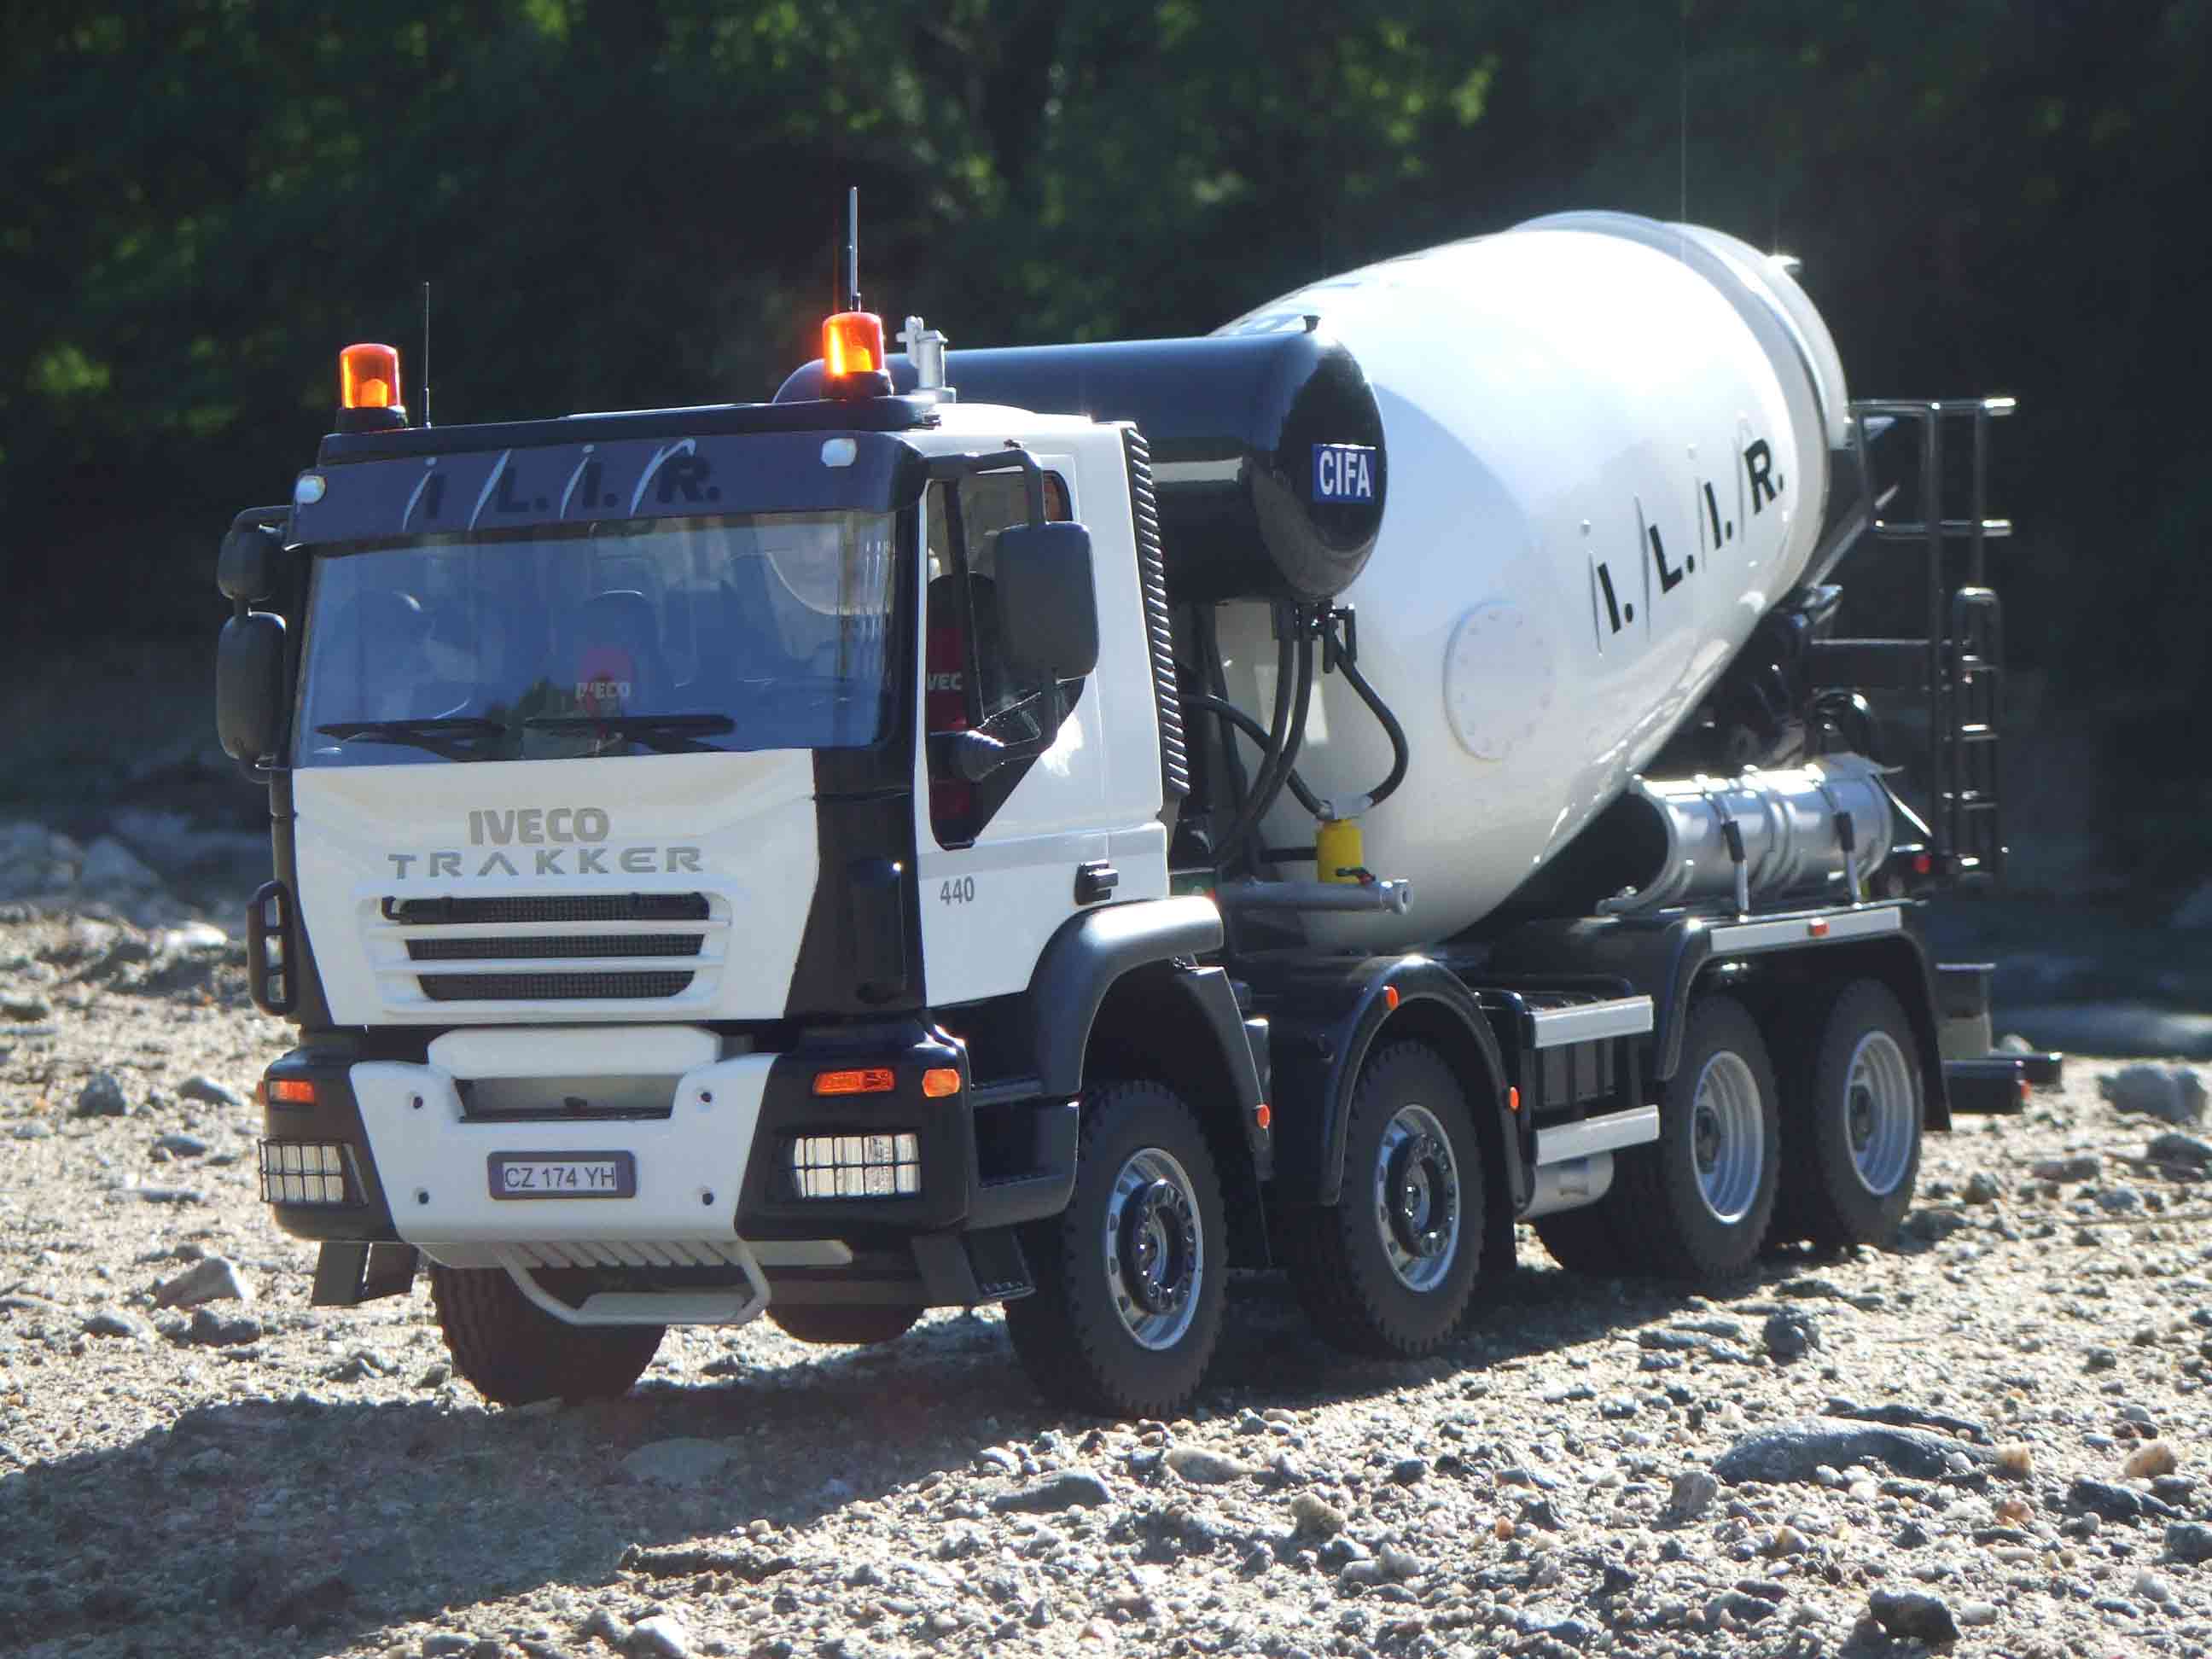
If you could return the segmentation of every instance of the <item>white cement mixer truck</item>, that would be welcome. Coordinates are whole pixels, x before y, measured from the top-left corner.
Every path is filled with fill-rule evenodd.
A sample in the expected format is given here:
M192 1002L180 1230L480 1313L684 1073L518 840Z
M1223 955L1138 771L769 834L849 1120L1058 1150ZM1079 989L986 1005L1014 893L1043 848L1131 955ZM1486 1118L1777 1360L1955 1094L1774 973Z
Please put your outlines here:
M1202 338L959 352L914 318L891 356L847 259L823 352L771 401L452 428L410 422L390 347L346 348L337 425L283 506L241 514L222 547L221 736L270 793L275 871L248 915L253 995L301 1030L263 1080L262 1194L284 1231L320 1243L314 1301L340 1306L406 1291L423 1261L457 1370L495 1402L621 1393L648 1364L666 1325L769 1320L808 1342L888 1341L929 1308L1003 1302L1014 1352L1053 1397L1114 1414L1166 1414L1201 1384L1233 1269L1285 1269L1322 1338L1359 1353L1418 1357L1452 1340L1525 1223L1570 1270L1725 1277L1778 1241L1883 1241L1911 1200L1923 1132L2019 1100L2028 1061L1990 1056L1980 972L1929 963L1917 915L1940 888L1997 874L1998 603L1984 582L1984 441L2008 403L1852 404L1829 333L1784 265L1712 230L1581 213L1419 253L1316 283ZM1841 562L1887 549L1911 578L1917 627L1894 638L1838 636ZM1899 510L1874 451L1887 429L1920 507Z

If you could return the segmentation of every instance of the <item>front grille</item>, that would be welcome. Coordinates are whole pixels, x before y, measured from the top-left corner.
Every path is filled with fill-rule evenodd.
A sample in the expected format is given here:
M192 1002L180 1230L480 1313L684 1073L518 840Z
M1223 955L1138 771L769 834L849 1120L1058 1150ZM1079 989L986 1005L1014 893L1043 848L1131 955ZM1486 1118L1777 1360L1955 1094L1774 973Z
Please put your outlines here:
M697 957L702 951L702 937L697 934L638 934L611 935L499 936L457 939L410 939L406 941L409 957L416 961L505 960L532 958Z
M550 1000L670 998L689 988L695 975L689 971L640 972L489 974L423 975L420 981L423 994L431 1000ZM572 947L577 943L572 939L561 942Z
M384 899L380 908L385 921L412 927L480 923L519 925L573 922L650 921L705 921L709 916L708 899L702 892L672 894L618 894L518 897Z

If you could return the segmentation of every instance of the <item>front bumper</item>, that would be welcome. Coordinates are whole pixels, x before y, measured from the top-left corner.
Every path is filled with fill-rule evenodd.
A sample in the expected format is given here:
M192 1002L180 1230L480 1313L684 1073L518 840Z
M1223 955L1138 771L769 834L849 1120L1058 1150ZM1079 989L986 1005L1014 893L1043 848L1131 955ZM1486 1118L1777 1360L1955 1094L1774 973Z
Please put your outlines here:
M349 1176L345 1203L271 1203L279 1227L297 1237L337 1243L404 1242L449 1267L503 1267L520 1273L585 1267L639 1282L720 1277L753 1289L748 1307L702 1302L695 1316L669 1304L665 1322L733 1322L757 1313L767 1300L967 1304L1022 1291L1028 1279L1011 1227L1063 1208L1073 1189L1077 1109L1073 1103L980 1097L970 1087L963 1050L941 1034L920 1027L871 1030L776 1053L740 1053L688 1065L676 1076L666 1115L572 1116L561 1108L559 1079L629 1060L639 1045L607 1029L457 1033L432 1045L427 1061L362 1060L340 1049L300 1049L269 1068L264 1121L269 1141L342 1146ZM910 1151L918 1167L911 1192L846 1197L804 1196L792 1157L798 1140L849 1145L873 1139ZM500 1154L544 1156L627 1154L635 1166L635 1190L622 1196L496 1196L487 1161ZM473 1081L520 1075L546 1077L550 1110L491 1116L471 1109ZM818 1072L860 1066L890 1072L893 1086L883 1091L824 1098L813 1090ZM922 1073L950 1066L960 1073L959 1092L933 1100L922 1095ZM277 1082L312 1082L313 1103L283 1103ZM706 1053L725 1046L694 1028Z

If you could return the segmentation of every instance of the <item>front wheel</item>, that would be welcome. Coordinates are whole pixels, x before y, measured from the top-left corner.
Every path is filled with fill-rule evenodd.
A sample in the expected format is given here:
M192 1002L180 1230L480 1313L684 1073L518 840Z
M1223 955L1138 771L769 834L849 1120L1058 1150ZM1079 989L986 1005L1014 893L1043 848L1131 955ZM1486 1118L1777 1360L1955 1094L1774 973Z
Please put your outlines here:
M661 1326L570 1326L530 1302L504 1269L453 1268L430 1262L430 1285L437 1317L455 1370L494 1405L519 1406L556 1397L570 1402L617 1397L627 1392L651 1364L665 1329Z
M1877 981L1863 978L1843 988L1820 1021L1816 1039L1794 1073L1780 1206L1790 1232L1824 1247L1887 1243L1893 1237L1910 1206L1916 1185L1924 1115L1924 1089L1912 1030L1895 995Z
M1226 1252L1225 1215L1216 1166L1196 1116L1177 1093L1155 1081L1102 1083L1085 1094L1074 1194L1065 1212L1024 1229L1022 1239L1036 1266L1036 1292L1006 1305L1006 1321L1014 1352L1041 1391L1059 1403L1107 1415L1166 1418L1181 1409L1198 1390L1217 1346L1223 1322Z
M1772 1066L1757 1024L1745 1007L1731 996L1714 994L1699 999L1689 1012L1678 1070L1659 1092L1660 1135L1655 1143L1616 1153L1616 1183L1611 1218L1618 1237L1636 1242L1652 1271L1692 1279L1732 1277L1751 1268L1765 1240L1776 1203L1779 1122Z
M1348 1352L1388 1358L1413 1358L1432 1352L1455 1333L1469 1308L1480 1253L1485 1215L1483 1168L1464 1092L1440 1054L1423 1042L1395 1043L1366 1060L1350 1105L1342 1199L1334 1208L1315 1211L1284 1230L1292 1282L1318 1335Z

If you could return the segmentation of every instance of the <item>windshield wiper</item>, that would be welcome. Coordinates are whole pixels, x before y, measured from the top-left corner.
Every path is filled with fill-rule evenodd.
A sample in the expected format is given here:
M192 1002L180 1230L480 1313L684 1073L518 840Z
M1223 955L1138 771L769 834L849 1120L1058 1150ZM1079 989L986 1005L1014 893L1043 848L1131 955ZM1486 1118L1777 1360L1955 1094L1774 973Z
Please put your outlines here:
M449 759L468 759L467 749L450 739L500 735L507 728L501 722L480 717L446 716L331 723L317 726L315 731L342 740L397 744L420 747Z
M687 752L711 750L714 746L696 739L726 733L734 728L734 721L727 716L710 714L672 714L597 717L589 715L530 717L522 723L526 730L594 735L604 734L633 740L658 752Z

